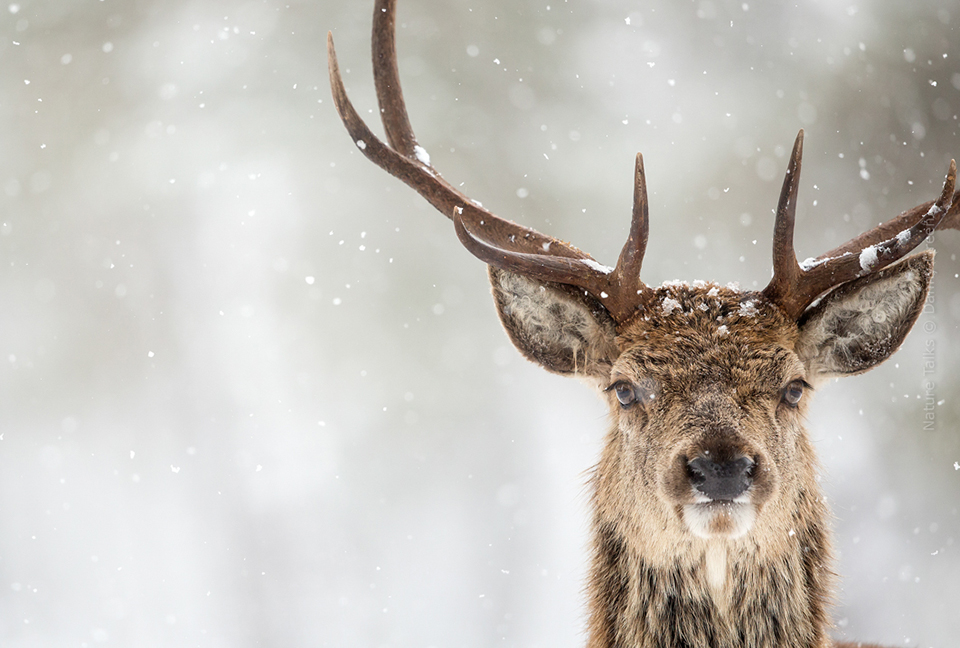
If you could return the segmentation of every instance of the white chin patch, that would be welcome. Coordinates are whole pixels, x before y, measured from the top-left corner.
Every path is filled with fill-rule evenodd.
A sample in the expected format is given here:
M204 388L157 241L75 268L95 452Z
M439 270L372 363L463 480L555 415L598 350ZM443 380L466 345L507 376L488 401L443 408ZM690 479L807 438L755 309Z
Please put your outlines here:
M695 535L702 538L737 538L747 533L752 527L755 521L756 514L754 506L748 501L708 501L699 503L683 506L683 520L691 532Z

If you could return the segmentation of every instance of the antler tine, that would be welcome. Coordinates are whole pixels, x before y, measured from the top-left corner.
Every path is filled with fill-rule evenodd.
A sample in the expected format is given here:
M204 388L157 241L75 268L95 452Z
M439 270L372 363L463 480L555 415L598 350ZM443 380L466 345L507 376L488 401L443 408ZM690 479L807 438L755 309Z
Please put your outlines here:
M764 291L765 296L778 303L785 301L793 287L797 285L801 270L797 262L794 246L794 234L800 170L802 163L802 149L804 132L802 128L797 135L780 194L775 223L773 245L773 259L774 273L770 283Z
M462 204L469 199L447 183L430 167L414 157L405 156L387 146L372 132L359 115L347 96L339 69L333 41L332 33L328 33L328 63L333 99L338 112L349 134L365 156L377 165L414 189L437 209L445 214L451 213L454 206Z
M583 257L587 255L548 236L536 234L536 246L530 235L532 231L497 216L482 207L445 181L431 165L425 151L417 145L407 114L398 80L394 42L396 0L379 0L376 6L373 38L375 75L378 85L378 100L387 136L400 150L389 147L373 133L359 115L347 96L337 60L332 34L328 33L328 64L334 103L349 134L365 156L383 169L415 190L439 211L450 218L455 208L469 204L484 215L484 219L502 224L498 231L523 251L533 254L546 254L540 244L545 242L556 243L552 251L562 256Z
M956 182L956 163L952 160L939 198L909 210L813 260L805 261L803 265L797 263L793 245L793 236L803 131L798 136L787 172L779 203L774 236L774 277L763 293L790 317L798 319L809 305L821 295L840 284L884 268L909 253L934 230L940 228L960 228L960 192L954 193Z
M535 231L517 226L508 233L501 232L501 222L487 220L484 213L470 204L454 210L453 218L458 236L462 244L475 256L492 265L542 280L581 288L600 302L619 325L631 320L651 296L651 290L640 280L640 271L648 237L648 205L642 157L638 153L635 170L634 205L630 232L615 269L603 266L578 250L561 242L547 238ZM517 250L515 238L518 234L534 244L533 248L541 247L543 252L524 252Z
M415 157L418 145L406 109L399 77L399 70L397 60L395 33L395 16L396 0L377 0L374 11L372 34L372 50L374 81L383 125L391 147L407 157Z
M640 272L649 234L649 208L642 154L636 155L632 219L629 235L623 247L610 282L618 287L617 291L634 303L638 300L636 296L643 296L648 290L640 278Z

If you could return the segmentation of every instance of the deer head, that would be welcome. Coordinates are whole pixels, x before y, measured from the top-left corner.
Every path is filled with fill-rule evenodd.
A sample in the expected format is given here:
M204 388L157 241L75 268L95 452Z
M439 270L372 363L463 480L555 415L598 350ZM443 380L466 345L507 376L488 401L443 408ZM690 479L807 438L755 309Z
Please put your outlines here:
M591 578L590 646L826 646L830 571L827 514L815 475L817 460L803 423L810 392L827 378L864 372L887 359L900 346L921 311L933 272L933 252L903 258L934 230L960 226L960 192L955 193L956 167L951 161L940 197L907 211L818 258L797 263L793 240L804 131L797 135L779 200L774 228L772 280L758 293L702 282L647 286L639 277L648 235L648 209L642 156L636 157L633 212L629 236L614 267L606 267L571 245L496 216L443 180L413 135L400 88L394 40L395 0L376 0L373 31L374 79L389 147L368 130L346 96L330 36L328 42L330 76L336 107L354 142L369 159L416 190L453 222L459 241L487 265L496 307L510 339L524 356L551 371L592 381L609 405L612 424L594 479L595 552Z

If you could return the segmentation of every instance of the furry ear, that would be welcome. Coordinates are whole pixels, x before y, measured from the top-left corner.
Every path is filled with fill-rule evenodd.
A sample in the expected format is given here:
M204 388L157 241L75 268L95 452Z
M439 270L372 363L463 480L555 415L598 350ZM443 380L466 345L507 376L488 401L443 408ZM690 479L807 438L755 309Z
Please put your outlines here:
M568 290L554 284L546 284L522 275L489 266L489 274L494 298L500 319L515 347L528 359L553 372L565 375L589 376L604 379L609 376L610 367L619 354L615 341L616 334L614 322L604 308L572 289Z
M933 250L913 256L880 271L844 284L826 295L819 304L808 310L800 320L801 335L797 345L797 352L813 379L862 373L884 361L898 349L921 313L933 275Z

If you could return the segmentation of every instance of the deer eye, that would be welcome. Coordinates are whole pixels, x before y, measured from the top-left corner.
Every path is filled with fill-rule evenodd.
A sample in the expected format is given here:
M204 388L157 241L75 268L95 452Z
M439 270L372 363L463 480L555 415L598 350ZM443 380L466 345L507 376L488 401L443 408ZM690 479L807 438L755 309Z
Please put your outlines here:
M638 383L622 380L616 382L604 391L614 391L617 398L622 407L626 409L637 403L646 404L653 402L656 399L658 391L658 383L651 379L643 379Z
M623 408L627 408L636 403L638 399L635 387L630 383L623 381L619 381L613 385L610 389L614 390L617 398Z
M795 380L791 382L784 388L782 396L782 401L791 407L797 407L803 395L805 387L808 386L806 382L802 380Z

